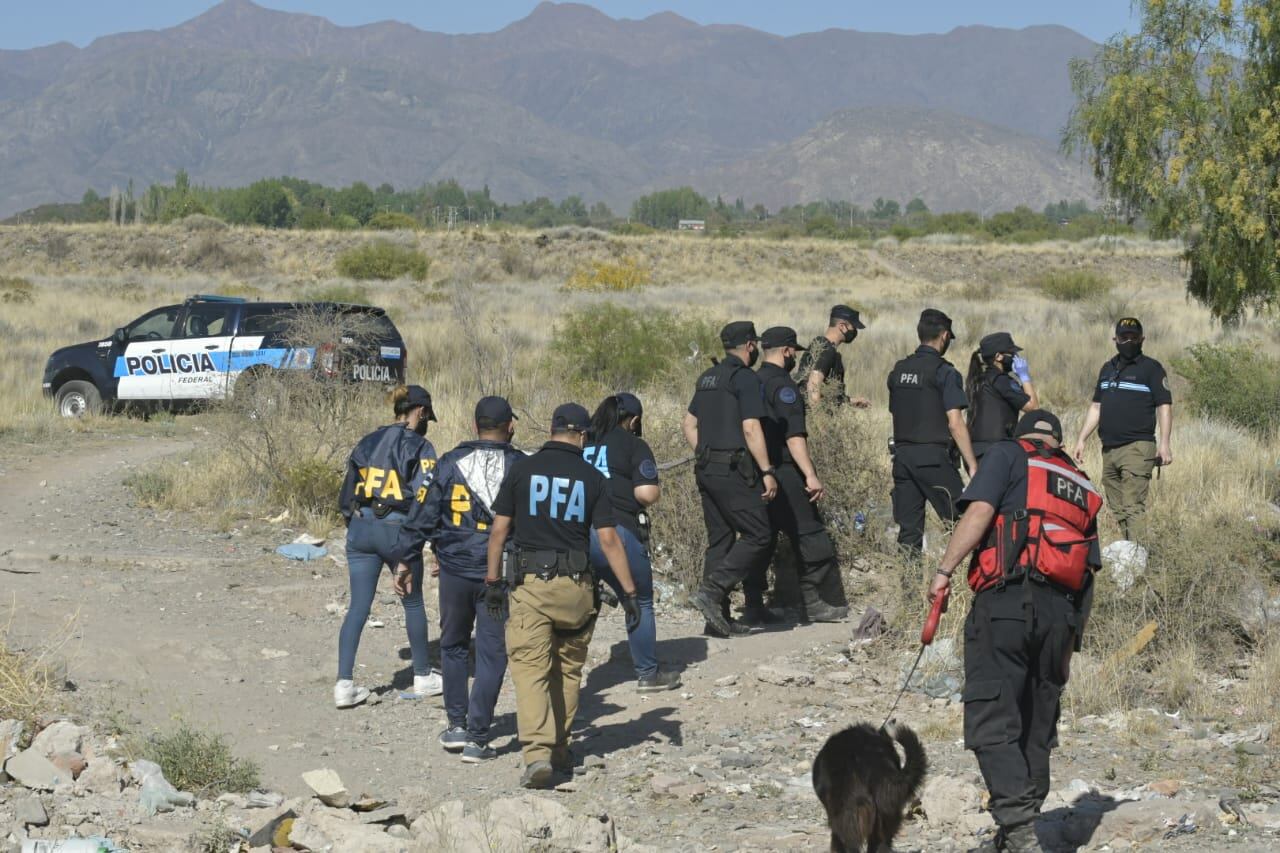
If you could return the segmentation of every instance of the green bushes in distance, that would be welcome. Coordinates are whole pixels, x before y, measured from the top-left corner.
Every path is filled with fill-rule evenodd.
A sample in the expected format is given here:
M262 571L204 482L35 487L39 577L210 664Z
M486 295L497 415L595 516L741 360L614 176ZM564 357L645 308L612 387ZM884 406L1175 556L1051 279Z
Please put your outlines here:
M636 310L606 302L569 311L560 320L552 347L553 353L572 382L582 389L594 392L605 390L638 389L656 381L669 379L704 369L709 363L703 354L712 355L721 353L716 329L704 320L682 317L670 311L655 309Z
M321 302L330 302L363 305L373 304L369 291L363 286L346 283L331 283L307 290L304 295L308 301Z
M1187 401L1193 410L1208 417L1229 422L1264 436L1270 435L1280 421L1280 361L1246 344L1227 345L1203 343L1189 347L1186 355L1173 361L1174 369L1189 381Z
M384 211L373 215L367 223L367 227L372 230L415 230L419 229L419 223L410 215L400 212L393 212Z
M336 261L337 272L343 276L359 280L390 280L405 277L418 281L426 280L430 265L429 259L424 253L412 248L400 246L384 240L378 240L342 253Z
M1047 271L1036 276L1030 282L1030 286L1053 299L1064 302L1091 301L1107 297L1114 286L1110 279L1103 274L1087 270L1070 270L1060 269Z

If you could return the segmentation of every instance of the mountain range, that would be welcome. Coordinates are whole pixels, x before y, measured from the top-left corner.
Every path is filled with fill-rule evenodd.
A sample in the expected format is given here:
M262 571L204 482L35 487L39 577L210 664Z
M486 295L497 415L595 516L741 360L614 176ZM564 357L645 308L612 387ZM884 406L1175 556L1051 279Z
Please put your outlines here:
M967 26L945 34L909 36L838 30L784 37L737 26L697 24L672 13L619 21L585 5L542 3L529 16L491 34L445 35L391 22L344 28L318 17L270 10L246 0L225 0L198 17L173 28L106 36L81 49L66 43L0 54L0 217L43 202L77 200L85 189L169 179L182 168L199 184L234 185L285 173L334 185L359 180L405 186L452 177L506 200L575 194L623 209L640 192L687 183L707 193L776 205L831 197L868 205L875 197L922 198L935 210L966 208L988 211L1094 195L1082 168L1058 155L1055 143L1072 104L1067 67L1072 58L1091 55L1097 45L1071 30L1051 25L1015 30Z

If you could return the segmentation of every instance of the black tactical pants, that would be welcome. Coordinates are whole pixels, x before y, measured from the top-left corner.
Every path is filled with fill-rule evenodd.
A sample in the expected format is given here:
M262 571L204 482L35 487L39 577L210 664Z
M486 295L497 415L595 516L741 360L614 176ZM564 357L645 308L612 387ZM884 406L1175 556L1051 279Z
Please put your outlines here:
M899 525L898 544L917 553L922 552L925 527L925 502L932 505L939 518L946 522L954 522L958 516L956 504L963 490L962 481L946 447L941 445L901 445L896 446L892 471L893 477L892 505L894 521Z
M974 751L990 794L990 809L998 826L1011 827L1034 819L1050 789L1050 752L1056 746L1061 694L1069 676L1069 663L1086 614L1070 597L1039 582L1023 581L978 593L965 623L964 739L966 748Z
M795 463L781 463L776 468L778 494L768 506L768 515L774 531L786 535L795 558L794 564L803 601L810 602L818 595L828 604L839 606L843 604L843 592L835 549L817 505L810 501L804 486L804 478ZM771 543L768 556L744 582L744 592L748 605L762 606L767 586L768 567L774 551L775 538ZM788 561L780 560L775 565L775 572ZM778 586L785 586L783 579L777 579Z
M733 588L744 581L752 571L767 563L772 546L773 534L769 520L767 505L762 496L763 485L754 476L747 478L728 463L709 462L696 468L696 480L700 494L707 536L703 578L703 585L722 601Z

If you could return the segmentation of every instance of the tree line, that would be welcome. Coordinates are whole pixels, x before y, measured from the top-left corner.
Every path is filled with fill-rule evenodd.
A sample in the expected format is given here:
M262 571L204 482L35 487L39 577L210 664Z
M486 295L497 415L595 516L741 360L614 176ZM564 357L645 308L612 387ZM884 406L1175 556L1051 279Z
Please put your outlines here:
M709 198L688 187L659 190L635 199L627 216L619 216L602 201L589 205L576 194L557 202L545 197L517 203L496 202L487 187L470 191L453 179L402 190L385 183L373 188L362 181L338 188L291 177L264 179L243 187L219 188L194 185L185 171L178 171L172 183L155 183L138 195L131 184L104 197L90 188L78 204L43 205L10 220L29 223L58 222L168 223L196 215L213 217L228 223L283 229L404 229L447 228L496 223L534 228L570 225L598 227L625 234L674 229L680 220L701 220L711 235L725 238L754 232L775 237L803 236L845 239L891 236L903 239L937 233L968 234L976 238L1016 241L1083 238L1133 229L1108 219L1082 201L1062 201L1038 211L1023 207L985 217L973 212L932 213L921 198L905 202L879 198L867 209L846 201L822 201L770 210L763 205Z

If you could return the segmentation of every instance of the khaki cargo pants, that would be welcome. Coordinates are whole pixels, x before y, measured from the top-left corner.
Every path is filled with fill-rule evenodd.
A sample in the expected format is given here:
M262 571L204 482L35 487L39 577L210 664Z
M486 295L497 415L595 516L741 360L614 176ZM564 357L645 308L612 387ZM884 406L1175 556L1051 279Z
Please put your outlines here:
M510 611L506 626L506 643L510 670L516 693L518 735L522 744L525 767L537 761L549 761L558 768L567 768L570 762L569 748L570 730L577 711L580 683L596 616L592 575L588 571L577 578L561 577L546 580L530 575L510 593Z
M1154 441L1138 441L1103 451L1104 466L1102 480L1108 505L1120 526L1126 539L1136 532L1137 522L1145 512L1158 447Z

